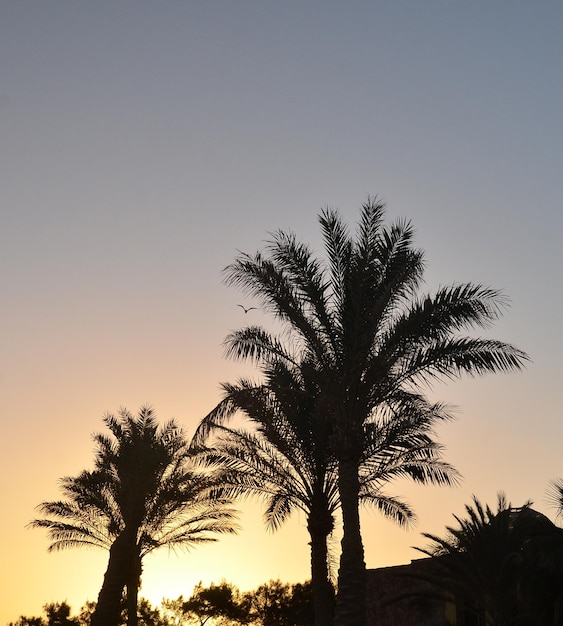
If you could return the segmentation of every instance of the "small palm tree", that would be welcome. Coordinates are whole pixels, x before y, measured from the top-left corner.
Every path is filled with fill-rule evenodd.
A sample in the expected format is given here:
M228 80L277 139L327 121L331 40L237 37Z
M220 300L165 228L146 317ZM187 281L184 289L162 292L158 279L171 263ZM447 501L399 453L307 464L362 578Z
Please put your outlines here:
M92 626L117 626L120 618L120 602L124 587L127 587L128 621L129 626L137 624L137 599L143 557L162 546L189 548L204 542L215 541L215 534L236 532L235 513L226 500L218 497L220 480L217 474L200 470L183 432L172 420L159 428L152 409L143 406L136 418L125 409L120 410L118 416L106 415L103 419L111 435L98 434L93 437L96 444L94 471L84 471L76 477L64 477L61 482L64 500L40 503L38 508L44 517L31 521L30 527L47 529L51 540L50 551L76 547L93 546L109 550L109 561L92 620Z
M329 574L328 538L334 528L336 514L340 506L335 458L330 444L331 424L326 418L326 412L318 410L319 390L308 377L306 363L297 368L279 362L263 371L266 382L260 386L244 379L236 385L223 385L226 397L201 423L193 440L199 445L214 433L212 447L207 450L207 459L225 469L224 484L230 496L258 495L266 501L265 521L268 527L275 531L296 508L306 514L311 550L311 569L315 622L319 626L327 626L332 623L334 594ZM372 505L401 524L407 524L415 515L404 501L384 493L384 486L396 477L408 477L417 481L451 485L458 478L455 470L441 460L441 449L430 437L432 425L449 416L441 405L429 406L423 398L412 393L408 399L404 397L400 416L391 412L365 424L365 449L360 471L361 501ZM249 431L243 428L228 428L225 423L240 410L253 428Z
M413 247L413 228L404 220L385 226L383 205L374 199L363 205L356 235L352 236L337 212L326 210L319 216L327 258L320 259L291 233L276 232L264 251L254 255L242 254L226 269L226 281L258 299L262 308L282 322L285 333L279 336L259 326L251 326L231 333L226 340L227 354L235 358L308 363L320 391L319 402L331 423L331 444L338 466L338 484L343 523L343 538L339 572L336 620L337 626L362 626L366 619L366 574L359 516L361 484L360 473L366 442L365 424L376 413L389 407L399 408L405 395L436 379L457 377L464 373L476 375L519 369L528 357L520 350L505 342L460 335L460 331L486 328L498 318L506 303L500 292L480 285L463 284L440 288L434 295L419 295L425 266L423 253Z
M448 526L444 537L428 534L422 535L432 542L430 546L419 551L434 558L434 567L427 578L437 586L454 595L460 601L465 601L465 610L487 616L487 622L494 626L553 626L560 623L560 606L563 595L563 533L548 518L532 509L530 501L519 507L512 507L503 494L499 492L496 510L481 504L475 496L471 505L466 505L466 518L454 516L457 526Z

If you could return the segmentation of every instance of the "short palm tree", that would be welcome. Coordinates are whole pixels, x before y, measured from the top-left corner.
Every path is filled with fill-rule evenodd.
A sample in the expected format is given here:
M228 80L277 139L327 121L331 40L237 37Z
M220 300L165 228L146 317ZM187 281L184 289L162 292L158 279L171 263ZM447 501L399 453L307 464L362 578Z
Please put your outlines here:
M61 479L64 500L42 503L37 507L44 517L31 521L31 527L48 529L51 542L49 551L75 547L94 546L109 550L109 561L95 611L92 618L92 626L116 626L120 619L120 603L123 590L127 587L128 621L129 626L137 624L137 598L143 556L163 546L174 548L189 548L204 542L215 541L217 533L235 533L235 513L226 500L218 497L220 481L215 473L200 471L184 434L172 420L159 428L153 411L148 407L143 407L136 418L125 409L120 410L118 416L106 415L104 421L112 436L95 434L95 470Z
M319 219L325 243L326 260L321 260L291 233L276 232L264 250L253 255L241 254L225 271L226 281L258 300L260 305L282 323L284 332L279 336L259 326L251 326L231 333L226 340L227 354L235 358L308 363L319 390L318 405L331 423L331 444L338 466L338 484L343 523L343 533L336 613L336 626L362 626L366 621L365 599L366 583L364 553L359 521L359 505L361 488L360 471L366 444L366 424L376 412L391 410L400 415L403 399L424 384L440 378L454 378L466 372L474 375L519 369L527 357L520 349L500 341L460 335L460 331L488 327L501 314L506 302L500 292L480 285L462 284L439 288L435 295L419 295L424 271L424 254L413 247L413 228L404 220L385 226L383 204L370 199L363 206L356 234L352 237L339 215L330 209L322 212Z
M434 566L427 577L430 582L457 598L458 605L465 601L465 611L483 616L491 626L554 626L561 623L561 602L563 598L563 533L548 518L532 509L530 501L519 507L513 507L500 492L495 511L474 497L471 505L465 505L466 517L454 516L457 526L448 526L444 537L428 534L422 535L431 541L430 546L419 551L435 559Z
M306 363L297 368L278 362L273 366L263 371L265 382L258 386L244 379L236 385L223 385L226 397L201 423L194 438L195 443L204 442L212 432L214 436L212 447L206 452L210 461L225 468L224 484L230 495L237 496L253 494L263 497L267 504L265 518L268 527L275 531L296 508L306 514L311 550L311 569L315 622L319 626L328 626L333 620L333 589L330 580L328 562L328 538L334 529L336 513L340 506L335 458L330 443L332 426L324 411L317 411L319 389L308 379ZM406 476L417 481L451 485L458 473L441 460L441 448L429 437L434 423L449 417L443 406L437 405L429 406L422 397L411 394L409 408L405 397L400 415L389 413L365 424L365 449L360 471L361 499L404 525L415 516L406 503L385 493L383 487L394 478ZM240 410L254 429L228 428L225 423Z

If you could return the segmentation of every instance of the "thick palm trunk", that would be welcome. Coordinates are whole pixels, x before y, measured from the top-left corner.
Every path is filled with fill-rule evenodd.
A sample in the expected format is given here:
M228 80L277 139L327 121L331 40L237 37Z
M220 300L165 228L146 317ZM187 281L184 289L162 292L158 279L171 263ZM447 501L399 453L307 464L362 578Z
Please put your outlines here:
M124 588L127 582L132 563L135 557L135 542L131 540L130 534L125 531L120 534L111 547L109 560L101 589L99 593L95 611L92 617L91 626L118 626L121 622L121 601Z
M308 521L308 528L311 540L311 562L312 588L315 622L315 626L332 626L334 617L334 590L329 578L327 539L333 527L333 518L327 511L322 518L314 518L312 514Z
M358 461L347 458L339 461L339 474L338 478L343 524L343 536L341 544L341 555L338 580L338 587L334 625L339 626L366 626L366 571L364 557L364 551L360 528L359 509L359 496Z

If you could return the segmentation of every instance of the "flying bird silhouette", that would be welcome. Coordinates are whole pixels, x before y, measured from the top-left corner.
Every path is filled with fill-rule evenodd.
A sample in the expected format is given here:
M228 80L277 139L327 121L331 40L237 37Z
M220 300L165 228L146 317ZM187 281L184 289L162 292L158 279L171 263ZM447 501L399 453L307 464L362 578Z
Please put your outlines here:
M241 307L246 315L250 310L256 310L256 307L253 307L245 308L243 305L239 304L237 306Z

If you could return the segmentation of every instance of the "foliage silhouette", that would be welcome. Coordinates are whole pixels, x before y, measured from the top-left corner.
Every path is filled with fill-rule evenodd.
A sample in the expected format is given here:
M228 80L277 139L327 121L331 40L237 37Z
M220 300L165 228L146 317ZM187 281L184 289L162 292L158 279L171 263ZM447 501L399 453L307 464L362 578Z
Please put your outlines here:
M223 580L218 584L212 583L206 588L201 582L197 584L190 598L186 600L181 596L175 600L163 600L163 606L168 614L171 614L176 622L197 623L202 626L209 622L217 626L224 624L248 624L250 620L248 603L244 601L237 587Z
M49 603L42 607L46 618L38 617L28 617L22 616L14 623L10 623L9 626L79 626L82 622L77 618L70 618L71 608L66 601L60 603Z
M292 585L276 580L270 580L269 582L260 586L254 591L247 594L251 608L250 612L252 619L251 623L260 626L312 626L314 622L311 599L311 587L309 583Z
M46 622L40 617L34 617L20 616L16 622L10 622L7 626L46 626Z
M128 625L137 625L137 597L144 556L162 546L189 548L204 542L216 541L215 533L235 533L235 512L220 495L220 475L209 471L202 471L181 429L172 420L159 428L152 409L143 406L136 418L123 408L117 416L105 415L104 421L111 435L95 434L95 469L60 481L65 500L41 503L38 508L44 517L30 522L31 527L47 529L51 540L50 551L69 548L94 546L109 550L109 561L92 620L92 626L118 626L120 618L120 605L123 588L127 587Z
M53 603L45 605L44 608L47 620L47 626L78 626L79 622L78 618L70 618L71 611L71 607L65 602L61 603Z
M363 626L366 618L366 583L364 554L358 510L361 490L360 471L365 447L366 427L382 409L399 415L407 397L435 380L519 369L527 358L524 352L505 342L458 334L462 331L486 328L499 317L507 302L500 292L480 285L462 284L439 288L434 295L418 295L424 274L424 254L413 247L413 229L407 221L384 224L384 205L369 198L362 208L356 233L353 237L337 212L325 209L319 217L327 258L323 261L291 233L275 232L264 251L254 255L242 254L225 270L226 282L258 300L260 307L282 323L283 332L278 336L259 326L250 326L231 333L226 340L227 356L263 362L308 363L311 378L319 388L318 407L331 422L331 443L338 465L338 483L343 522L343 533L336 612L336 626Z
M82 607L78 616L74 617L70 616L71 608L66 602L46 604L43 608L45 617L27 617L21 616L15 623L11 623L7 626L90 626L92 617L95 610L96 602L87 601ZM172 626L162 617L158 608L152 607L149 601L144 598L140 598L138 608L139 626ZM127 613L126 598L123 596L121 606L121 614L119 626L124 626L127 622Z
M312 626L313 618L310 583L287 584L277 580L271 580L252 591L241 593L236 586L225 581L204 587L201 582L196 586L191 597L187 601L181 596L174 600L164 599L162 604L172 623L179 625L197 624L201 626L212 623L216 626L231 626L235 624L251 624L255 626Z
M554 626L562 623L561 604L563 597L563 531L555 526L548 518L532 509L530 501L519 507L512 507L501 492L495 510L483 505L474 497L471 505L466 505L466 518L454 516L458 526L446 526L446 536L442 538L429 534L422 535L433 542L430 547L418 550L436 559L429 580L458 599L458 604L465 602L466 611L486 617L490 626Z

